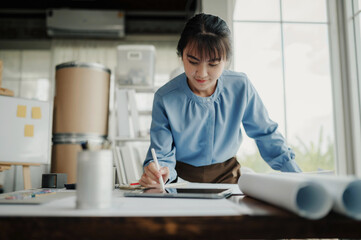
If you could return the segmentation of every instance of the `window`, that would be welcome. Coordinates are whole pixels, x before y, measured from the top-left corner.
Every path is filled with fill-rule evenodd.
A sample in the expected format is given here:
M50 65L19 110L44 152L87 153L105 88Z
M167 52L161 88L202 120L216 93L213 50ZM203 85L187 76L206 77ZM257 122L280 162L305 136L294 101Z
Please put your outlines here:
M361 0L354 0L350 1L343 1L344 19L343 18L344 32L338 33L345 37L344 45L345 44L344 51L346 56L345 58L347 62L347 70L347 76L346 81L348 85L348 89L344 86L347 90L347 106L349 109L348 124L351 126L350 129L351 134L349 134L347 145L351 146L351 151L349 151L347 162L343 166L346 170L345 172L349 174L354 174L360 177L361 175L361 147L360 149L361 141L361 23Z
M359 104L361 105L361 0L357 0L359 1L353 1L352 12L353 12L352 16L354 28L353 28L355 32L354 35L355 35L354 40L356 56L357 70L356 69L358 82L357 92Z
M245 72L255 86L269 112L270 117L279 124L279 130L285 137L288 143L296 153L296 161L304 171L335 170L333 107L330 65L329 38L326 0L237 0L235 7L233 19L234 49L234 69L241 72ZM258 172L266 172L271 170L259 155L258 150L254 141L245 136L238 154L243 166L250 167Z

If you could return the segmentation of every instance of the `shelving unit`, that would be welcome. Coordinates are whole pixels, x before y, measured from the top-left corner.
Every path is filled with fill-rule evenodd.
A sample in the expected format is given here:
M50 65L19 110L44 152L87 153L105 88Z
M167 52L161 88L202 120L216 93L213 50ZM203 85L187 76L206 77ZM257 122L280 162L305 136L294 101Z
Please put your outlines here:
M127 183L138 181L143 171L142 166L150 141L149 130L150 124L145 128L144 123L148 124L149 120L148 116L152 115L150 98L148 100L148 94L154 94L157 89L153 84L155 75L155 60L156 50L154 45L134 44L125 45L117 45L117 64L115 67L113 82L113 105L113 110L110 112L111 120L110 128L111 134L109 134L118 159L119 172L123 174L117 178L124 180L124 174L127 179ZM144 94L145 100L140 102ZM122 171L121 165L124 167Z
M110 130L115 132L116 134L113 138L112 140L118 143L135 142L145 142L150 140L149 135L144 137L143 136L127 137L120 137L118 134L118 127L119 123L117 121L117 109L113 108L113 115L114 119L113 121L114 129ZM137 93L145 94L144 93L150 94L154 94L157 90L159 87L152 86L134 85L117 85L117 88L122 89L134 90ZM140 116L151 116L152 112L152 110L137 110L137 114ZM116 103L116 97L114 92L114 97L113 102ZM139 106L139 103L136 104ZM149 128L148 131L146 132L149 132Z
M149 146L150 138L149 134L146 136L124 137L119 137L118 127L119 123L117 109L116 89L114 86L113 91L113 108L110 112L110 125L109 132L112 132L113 136L109 136L113 147L117 153L118 166L122 165L124 170L120 170L120 178L118 175L118 179L120 179L120 183L130 183L136 181L138 181L142 173L142 163L145 157L146 151L145 146ZM128 85L117 85L116 87L121 89L125 89L134 90L136 94L140 93L141 94L154 94L159 87L146 86ZM151 110L137 110L138 117L145 116L151 116L152 112ZM144 127L141 131L149 133L149 129L144 129ZM137 103L137 104L139 108L139 104ZM123 180L126 179L126 182Z

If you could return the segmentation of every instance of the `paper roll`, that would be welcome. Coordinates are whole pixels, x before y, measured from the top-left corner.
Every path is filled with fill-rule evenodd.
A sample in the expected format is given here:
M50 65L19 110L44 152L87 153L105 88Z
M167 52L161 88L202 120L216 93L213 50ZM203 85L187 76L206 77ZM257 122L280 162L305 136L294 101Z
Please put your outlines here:
M292 177L301 178L316 182L322 185L328 192L331 196L333 200L333 210L339 213L356 219L361 220L361 179L351 176L336 176L332 175L312 174L303 173L299 174L289 173L281 173Z
M319 184L315 182L290 176L268 174L244 173L239 179L238 183L239 187L243 193L250 196L267 202L289 210L300 216L311 219L320 219L328 214L332 207L332 199L327 191Z

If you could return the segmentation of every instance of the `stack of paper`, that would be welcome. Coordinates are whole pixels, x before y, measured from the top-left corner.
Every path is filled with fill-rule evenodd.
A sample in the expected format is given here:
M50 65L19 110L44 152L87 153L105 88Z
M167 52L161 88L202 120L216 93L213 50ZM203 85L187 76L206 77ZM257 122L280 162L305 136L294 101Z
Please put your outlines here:
M143 172L143 168L142 165L144 160L139 153L138 148L131 143L127 143L126 145L118 147L114 147L114 159L115 165L117 169L117 176L120 184L128 184L139 181L140 178Z

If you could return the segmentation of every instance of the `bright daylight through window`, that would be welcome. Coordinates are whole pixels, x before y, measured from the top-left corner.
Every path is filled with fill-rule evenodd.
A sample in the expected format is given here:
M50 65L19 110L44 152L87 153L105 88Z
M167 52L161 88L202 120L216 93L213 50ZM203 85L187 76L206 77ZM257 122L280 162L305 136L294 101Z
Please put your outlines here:
M330 67L330 59L326 0L237 0L233 18L234 48L234 70L246 73L258 91L269 112L271 118L279 124L279 130L286 138L288 143L296 154L296 160L303 171L335 170L333 109ZM254 142L244 134L244 140L238 154L242 166L250 167L257 172L267 172L272 170L261 158Z

